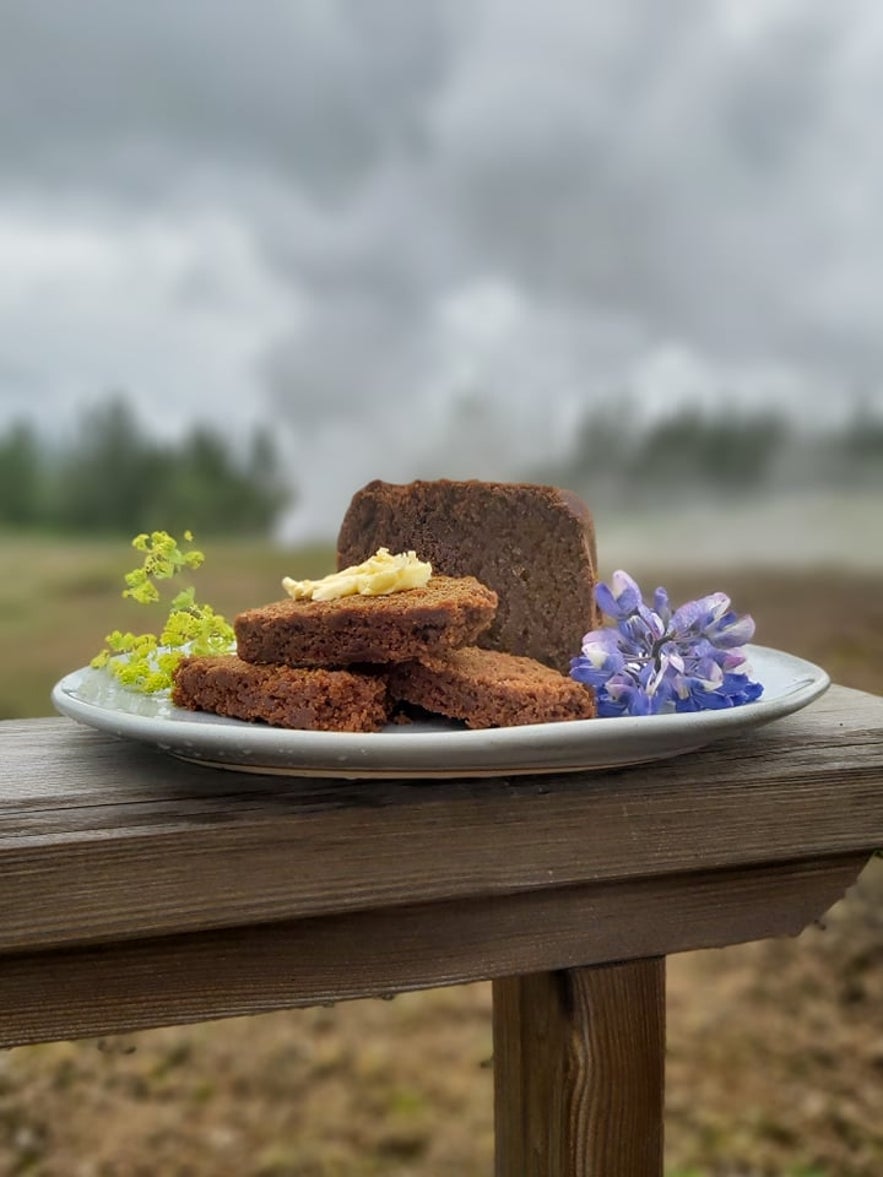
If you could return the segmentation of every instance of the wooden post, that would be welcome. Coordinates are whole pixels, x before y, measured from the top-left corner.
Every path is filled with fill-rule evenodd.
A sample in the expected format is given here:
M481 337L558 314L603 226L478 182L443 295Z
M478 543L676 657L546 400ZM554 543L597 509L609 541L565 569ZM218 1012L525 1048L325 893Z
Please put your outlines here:
M664 957L617 964L563 970L497 980L493 982L496 1177L661 1177L663 1170L663 1106L665 1032Z

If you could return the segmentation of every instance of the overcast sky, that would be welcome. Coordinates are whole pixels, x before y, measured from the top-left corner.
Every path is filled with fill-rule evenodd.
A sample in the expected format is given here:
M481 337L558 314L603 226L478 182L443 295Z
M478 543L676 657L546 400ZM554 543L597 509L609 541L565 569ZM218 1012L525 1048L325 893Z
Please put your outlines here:
M883 101L883 6L875 0L544 0L239 0L160 0L138 5L112 0L4 0L0 33L0 427L25 414L56 430L84 403L125 388L150 426L174 435L202 416L234 432L272 419L302 496L289 530L298 535L334 527L353 489L371 477L509 476L563 449L584 406L624 393L650 418L684 399L715 406L723 390L748 407L776 402L803 416L829 415L862 394L883 410L883 168L879 124Z

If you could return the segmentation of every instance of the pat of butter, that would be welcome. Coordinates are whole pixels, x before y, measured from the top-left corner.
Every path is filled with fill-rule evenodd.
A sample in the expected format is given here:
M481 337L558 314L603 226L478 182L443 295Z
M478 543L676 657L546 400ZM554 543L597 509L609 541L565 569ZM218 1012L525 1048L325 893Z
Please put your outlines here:
M294 580L286 576L282 582L285 592L295 600L306 599L325 601L352 595L378 596L425 586L432 574L431 564L419 561L414 551L393 555L385 548L380 548L376 554L362 563L328 575L318 580Z

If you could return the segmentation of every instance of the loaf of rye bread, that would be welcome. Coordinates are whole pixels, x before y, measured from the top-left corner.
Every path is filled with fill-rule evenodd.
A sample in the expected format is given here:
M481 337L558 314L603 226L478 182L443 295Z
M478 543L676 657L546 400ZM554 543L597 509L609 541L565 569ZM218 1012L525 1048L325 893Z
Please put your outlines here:
M353 595L330 600L286 599L240 613L234 620L238 655L247 662L278 665L339 667L357 663L384 663L418 658L427 653L472 643L493 619L497 603L496 595L473 577L432 576L426 586L378 596Z
M413 550L437 572L451 576L474 576L498 595L496 618L477 640L480 646L529 657L565 673L579 651L583 635L598 624L594 595L597 565L593 521L586 505L575 494L552 487L527 484L439 480L399 485L373 480L354 495L340 528L336 553L339 569L360 562L384 545L392 551Z
M388 717L386 682L378 675L339 670L282 667L250 664L233 655L187 656L176 667L173 678L172 701L177 706L247 721L261 721L272 726L291 729L342 732L373 732L383 727Z
M586 687L534 659L469 646L426 659L393 665L386 671L391 700L416 705L428 712L464 721L468 728L481 729L592 718L595 714L594 694Z

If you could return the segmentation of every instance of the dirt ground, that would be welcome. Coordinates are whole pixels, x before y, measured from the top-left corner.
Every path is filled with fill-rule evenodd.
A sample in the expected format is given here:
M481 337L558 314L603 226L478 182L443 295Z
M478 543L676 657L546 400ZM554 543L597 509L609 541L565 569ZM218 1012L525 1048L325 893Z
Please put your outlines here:
M150 1032L112 1039L20 1048L0 1054L0 1174L71 1177L471 1177L492 1172L492 1070L489 986L474 986ZM883 1172L883 858L870 862L858 885L819 925L794 940L771 941L670 958L668 971L667 1171L673 1177L879 1177ZM825 666L840 683L883 694L883 575L843 577L824 571L726 575L726 586L739 610L754 612L759 642L796 652ZM666 582L677 598L722 586L696 573Z

